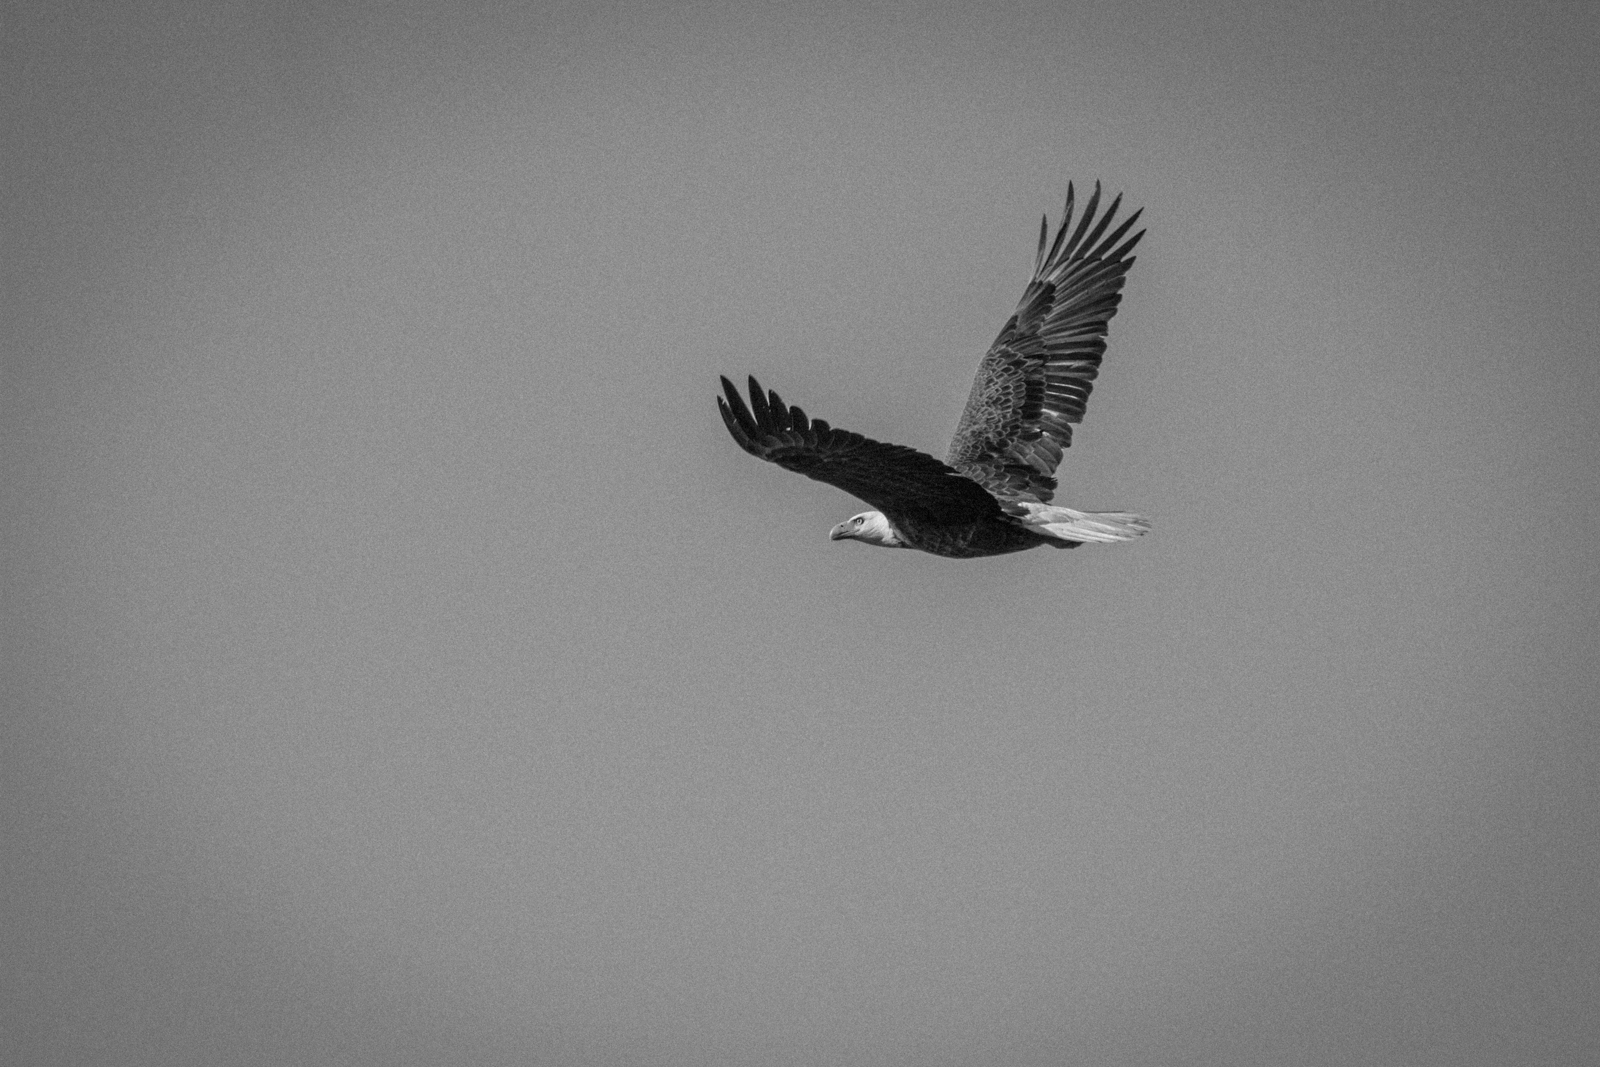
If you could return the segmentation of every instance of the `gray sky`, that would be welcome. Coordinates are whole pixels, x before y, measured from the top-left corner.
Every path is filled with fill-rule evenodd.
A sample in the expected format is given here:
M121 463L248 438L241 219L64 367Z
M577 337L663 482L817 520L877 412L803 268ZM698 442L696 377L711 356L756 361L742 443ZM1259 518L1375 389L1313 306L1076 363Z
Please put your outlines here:
M3 399L5 1059L25 1065L738 1065L1372 1064L1465 1067L1592 1062L1600 934L1597 779L1600 241L1596 241L1600 18L1589 4L382 5L22 4L5 19ZM1087 419L1062 467L1063 503L1153 515L1142 542L960 562L825 539L857 501L739 452L715 414L716 375L752 373L833 424L942 454L979 357L1023 291L1040 215L1098 178L1146 209L1147 227Z

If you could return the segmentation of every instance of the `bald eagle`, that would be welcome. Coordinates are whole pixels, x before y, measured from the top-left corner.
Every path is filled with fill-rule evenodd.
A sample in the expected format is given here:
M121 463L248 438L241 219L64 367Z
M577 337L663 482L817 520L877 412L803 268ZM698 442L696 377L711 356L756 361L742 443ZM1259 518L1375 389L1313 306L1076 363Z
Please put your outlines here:
M1072 425L1081 421L1105 348L1105 336L1143 230L1127 238L1142 209L1106 234L1122 200L1119 194L1096 221L1101 192L1098 182L1069 240L1075 197L1070 182L1063 217L1053 243L1049 242L1048 216L1042 221L1034 271L1022 299L982 361L945 461L905 446L881 443L810 417L749 377L749 407L725 376L718 410L735 441L750 454L844 490L874 507L832 528L832 540L853 539L877 546L911 548L950 558L984 557L1049 545L1060 548L1130 540L1150 530L1150 520L1125 512L1084 512L1049 503L1058 484L1053 474L1071 440Z

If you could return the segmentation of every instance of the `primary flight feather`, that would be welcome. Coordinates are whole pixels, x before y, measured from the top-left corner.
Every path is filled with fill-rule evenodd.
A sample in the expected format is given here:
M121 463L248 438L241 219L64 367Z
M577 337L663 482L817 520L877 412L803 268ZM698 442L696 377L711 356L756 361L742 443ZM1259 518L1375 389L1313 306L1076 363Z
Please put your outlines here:
M1143 230L1127 236L1142 212L1136 211L1111 230L1120 195L1096 218L1101 194L1098 182L1071 237L1074 196L1070 182L1064 213L1054 241L1050 243L1047 217L1042 223L1034 272L1017 308L981 362L945 462L912 448L878 442L810 417L749 378L749 407L726 376L718 407L734 441L751 454L844 490L874 507L834 527L829 536L889 547L914 548L949 558L973 558L1023 550L1045 544L1071 549L1081 543L1127 541L1149 530L1149 520L1123 512L1082 512L1049 503L1057 486L1054 473L1071 441L1072 425L1080 422L1105 349L1105 336Z

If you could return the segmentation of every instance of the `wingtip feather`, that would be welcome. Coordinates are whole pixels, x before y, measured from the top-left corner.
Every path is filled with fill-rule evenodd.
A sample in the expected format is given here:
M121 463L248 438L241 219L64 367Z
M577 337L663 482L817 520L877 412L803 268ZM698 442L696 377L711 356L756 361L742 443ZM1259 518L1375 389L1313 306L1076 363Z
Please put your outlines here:
M766 394L755 377L751 375L748 380L751 409L755 421L758 426L765 427L770 424L771 415L767 405Z
M1080 246L1085 233L1094 221L1100 198L1102 194L1101 184L1097 179L1094 189L1085 206L1078 225L1072 237L1066 246L1066 256L1070 257Z
M759 434L760 430L743 400L731 382L725 376L722 380L726 391L726 399L718 397L719 408L723 413L725 422L731 418L733 422L728 422L729 430L746 450L752 450L754 441Z
M789 409L775 390L768 390L768 408L771 428L779 432L785 432L791 429L791 422Z

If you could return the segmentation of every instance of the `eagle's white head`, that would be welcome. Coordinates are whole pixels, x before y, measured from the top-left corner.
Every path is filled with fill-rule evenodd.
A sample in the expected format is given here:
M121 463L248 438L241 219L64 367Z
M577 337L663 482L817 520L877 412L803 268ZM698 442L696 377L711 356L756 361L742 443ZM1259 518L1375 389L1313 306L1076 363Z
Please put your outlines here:
M868 511L856 515L832 528L829 535L831 540L854 539L870 544L886 547L909 547L897 534L885 515L878 511Z

